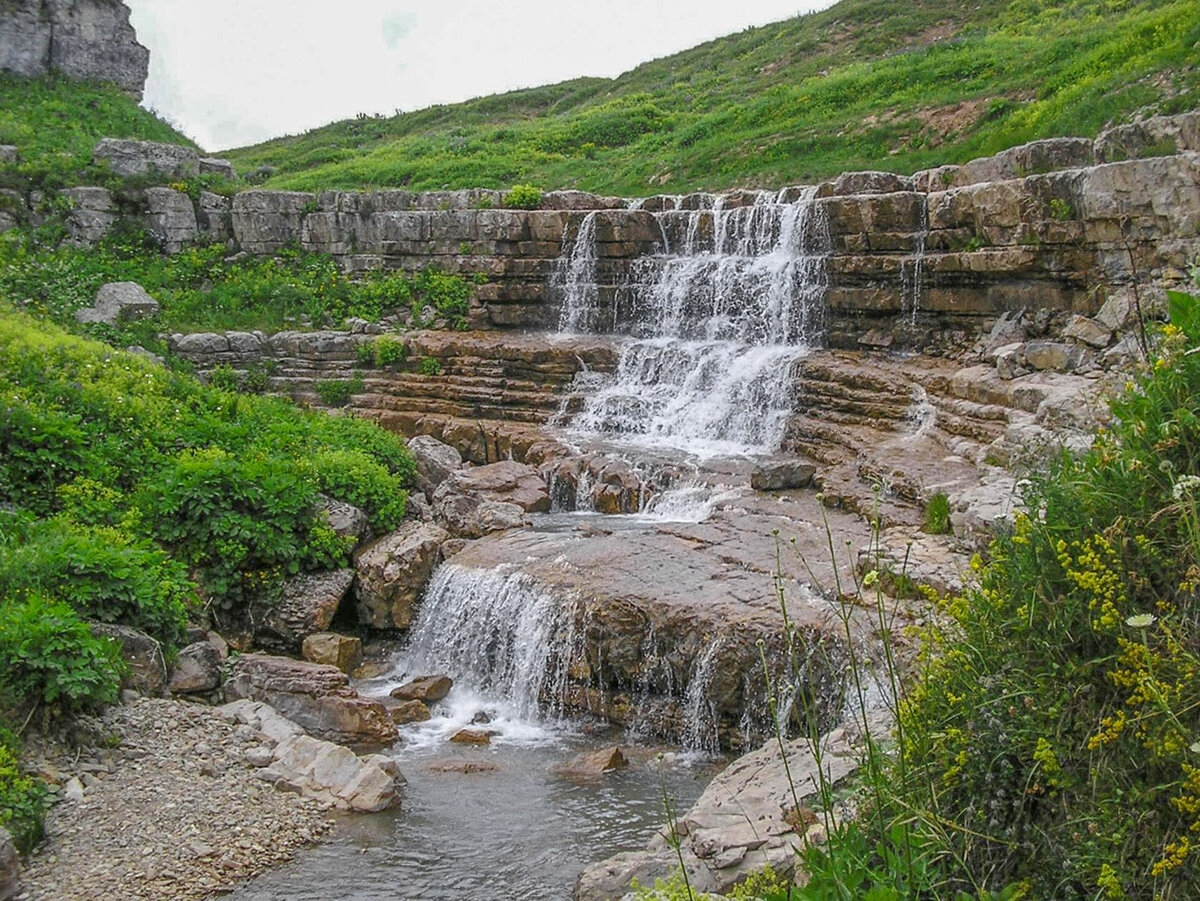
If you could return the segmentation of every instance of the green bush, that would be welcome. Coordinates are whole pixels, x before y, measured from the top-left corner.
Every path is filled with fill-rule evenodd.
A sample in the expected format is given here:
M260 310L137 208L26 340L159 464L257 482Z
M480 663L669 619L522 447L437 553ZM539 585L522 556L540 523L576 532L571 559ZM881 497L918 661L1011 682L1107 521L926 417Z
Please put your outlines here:
M311 459L315 481L323 493L368 511L372 529L378 534L389 532L397 528L404 515L407 497L403 481L369 456L357 450L342 449L319 453Z
M420 369L421 373L427 376L437 376L442 374L442 366L439 360L433 357L424 357L420 362Z
M10 549L0 548L0 597L16 597L29 591L60 599L70 604L83 618L97 622L126 624L150 634L168 646L182 643L187 611L195 595L185 567L162 551L111 527L87 528L68 526L52 521L37 529L31 539Z
M210 372L208 382L214 389L225 391L237 391L240 383L239 374L229 364L220 364Z
M321 379L316 382L315 389L322 403L327 406L336 407L342 407L348 404L352 396L364 392L365 384L361 376L355 376L350 379Z
M382 368L394 369L400 365L407 356L408 348L403 339L390 335L379 335L369 342L358 344L357 351L359 360L365 365L371 365Z
M515 209L535 210L540 206L543 194L543 190L533 185L520 184L512 187L505 196L505 206Z
M9 831L19 852L26 855L43 836L43 820L46 807L46 793L42 784L34 778L21 772L18 758L19 744L8 730L0 728L0 825Z
M109 639L94 637L88 626L68 604L49 600L40 594L29 594L21 599L8 599L0 604L0 686L6 705L30 706L40 704L58 712L73 712L116 701L122 666L119 648Z

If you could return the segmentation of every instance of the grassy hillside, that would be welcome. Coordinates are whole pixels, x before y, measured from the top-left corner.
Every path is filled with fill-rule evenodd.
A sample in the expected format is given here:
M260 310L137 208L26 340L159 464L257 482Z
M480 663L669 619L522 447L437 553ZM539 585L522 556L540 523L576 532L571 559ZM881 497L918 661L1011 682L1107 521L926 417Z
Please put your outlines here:
M21 158L17 164L0 164L0 187L22 188L30 185L49 188L102 181L106 173L91 166L92 151L99 138L106 137L140 139L195 146L190 140L153 113L141 108L132 98L113 86L72 81L58 76L35 79L0 74L0 144L16 145Z
M627 194L802 182L859 167L908 172L934 164L959 162L1040 137L1095 134L1107 123L1146 106L1169 113L1200 106L1200 0L1015 0L915 0L843 0L828 11L742 32L639 67L614 80L583 79L390 117L361 117L230 153L242 172L266 164L278 169L269 186L304 189L403 186L415 189L508 186L517 182Z

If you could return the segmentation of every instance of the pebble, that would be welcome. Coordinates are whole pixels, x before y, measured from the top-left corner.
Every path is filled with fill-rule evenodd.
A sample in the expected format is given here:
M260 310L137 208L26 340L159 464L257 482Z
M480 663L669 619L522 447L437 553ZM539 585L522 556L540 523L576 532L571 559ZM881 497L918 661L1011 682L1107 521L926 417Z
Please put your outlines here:
M47 839L29 858L23 875L21 901L82 901L99 898L145 901L189 901L229 892L244 880L290 859L296 851L326 833L332 825L319 806L299 803L297 796L278 792L255 776L259 770L248 761L250 738L210 708L179 701L141 698L125 706L110 708L100 720L100 735L120 737L120 748L83 748L76 761L76 749L61 749L42 765L69 779L62 794L78 803L57 803L47 815Z

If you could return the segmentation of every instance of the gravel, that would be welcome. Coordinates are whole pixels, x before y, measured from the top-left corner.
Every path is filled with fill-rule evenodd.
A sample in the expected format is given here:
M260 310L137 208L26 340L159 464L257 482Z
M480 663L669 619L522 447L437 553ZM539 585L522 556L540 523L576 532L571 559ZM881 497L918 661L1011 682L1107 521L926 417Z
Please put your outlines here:
M94 738L80 749L50 748L38 764L44 776L63 786L76 778L83 787L82 801L65 800L65 788L46 818L47 839L26 862L20 901L70 901L74 899L201 899L233 889L239 882L290 859L299 848L317 841L331 826L326 806L278 791L256 776L255 762L263 747L252 731L225 721L214 709L202 705L157 699L139 699L131 704L112 708L94 723Z

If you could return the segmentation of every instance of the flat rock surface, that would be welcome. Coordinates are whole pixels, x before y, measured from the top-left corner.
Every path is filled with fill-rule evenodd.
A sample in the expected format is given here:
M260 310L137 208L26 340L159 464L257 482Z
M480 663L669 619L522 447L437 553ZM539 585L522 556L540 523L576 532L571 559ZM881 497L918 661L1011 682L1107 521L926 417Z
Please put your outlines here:
M229 891L239 882L291 858L297 849L315 841L330 827L320 804L272 789L246 760L246 751L262 746L250 730L226 721L213 708L173 701L142 699L131 705L112 708L103 717L106 750L111 750L112 772L88 773L82 802L62 801L47 816L47 841L30 857L23 879L24 898L34 901L91 901L95 899L198 899ZM101 754L100 749L85 749L79 759Z

